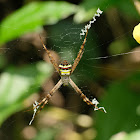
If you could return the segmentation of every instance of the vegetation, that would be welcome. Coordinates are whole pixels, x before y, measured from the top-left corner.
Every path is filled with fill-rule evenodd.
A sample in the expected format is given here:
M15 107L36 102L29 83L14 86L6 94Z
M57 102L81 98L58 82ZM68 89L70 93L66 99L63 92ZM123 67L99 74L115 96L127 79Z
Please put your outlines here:
M38 140L63 140L80 140L84 139L89 140L93 139L98 140L138 140L140 137L140 74L140 47L136 41L133 37L133 29L139 23L140 13L140 1L126 0L89 0L77 1L73 0L69 1L45 1L13 0L12 2L8 1L0 1L1 9L0 17L1 21L0 26L0 123L1 127L0 132L0 139L29 140L29 139ZM60 78L53 69L43 48L39 37L39 33L50 51L58 64L62 59L66 59L72 63L75 58L84 38L80 39L80 33L87 21L91 20L99 6L103 13L92 26L88 35L84 54L72 77L74 81L90 99L96 98L100 101L100 106L104 106L107 112L107 115L99 111L95 112L93 108L86 105L70 86L66 87L62 86L58 92L53 96L49 103L36 117L32 125L28 126L33 114L32 105L35 100L39 101L49 92ZM139 35L139 27L135 30Z

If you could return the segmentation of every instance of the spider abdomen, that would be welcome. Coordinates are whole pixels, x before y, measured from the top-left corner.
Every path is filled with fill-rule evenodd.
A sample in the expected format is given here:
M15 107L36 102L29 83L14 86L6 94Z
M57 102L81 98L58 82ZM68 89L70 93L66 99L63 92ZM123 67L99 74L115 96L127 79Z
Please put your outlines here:
M59 65L60 73L61 76L67 76L65 75L69 76L71 72L71 66L72 68L71 64L67 63L69 62L65 60Z

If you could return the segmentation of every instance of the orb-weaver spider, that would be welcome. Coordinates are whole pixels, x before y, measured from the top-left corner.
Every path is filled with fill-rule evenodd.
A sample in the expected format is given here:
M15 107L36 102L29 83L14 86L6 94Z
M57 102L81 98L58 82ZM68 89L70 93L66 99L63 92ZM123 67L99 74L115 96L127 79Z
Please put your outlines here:
M91 26L92 22L93 24L95 20L96 22L95 16L101 16L99 15L103 12L98 9L96 14L94 15L93 20L89 22L90 23L86 25L85 28L80 35L85 35L85 37L78 54L76 59L74 61L73 65L69 64L67 60L65 60L60 64L58 65L55 61L53 57L50 52L44 44L40 36L40 40L41 40L43 46L47 53L51 62L53 65L55 69L59 74L61 78L51 91L43 98L41 102L39 102L39 103L35 101L35 103L33 105L34 112L33 117L29 124L30 126L34 119L36 112L39 113L44 107L48 102L51 97L52 97L55 92L62 84L64 85L68 85L69 82L70 84L74 89L80 96L83 100L85 102L89 105L94 106L94 110L100 110L106 113L104 107L97 107L97 103L98 105L99 103L95 98L91 101L86 97L78 87L72 80L70 77L71 74L73 73L82 57L82 56L84 52L84 46L86 42L88 31L88 30ZM40 110L38 112L37 110L40 106ZM86 36L85 34L86 32Z

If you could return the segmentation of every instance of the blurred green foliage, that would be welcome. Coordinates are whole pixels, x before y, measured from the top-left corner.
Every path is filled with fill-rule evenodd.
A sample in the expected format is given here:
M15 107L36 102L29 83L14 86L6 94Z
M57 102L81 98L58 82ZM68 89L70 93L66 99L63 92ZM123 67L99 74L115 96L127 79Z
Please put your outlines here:
M74 25L70 18L61 22L60 21L74 14L73 22L78 23L82 23L90 20L99 6L104 12L108 11L112 8L116 8L121 14L121 18L132 18L135 20L139 18L139 15L132 0L85 0L77 5L69 3L65 1L32 2L22 7L5 18L0 24L0 42L1 46L5 43L31 32L36 32L40 33L43 25L56 25L51 26L47 29L49 36L55 36L49 40L51 43L61 47L52 48L58 52L64 52L59 56L68 57L69 61L73 61L72 57L75 58L81 44L81 41L75 32L69 29L73 26L80 30L85 25ZM101 105L105 107L108 113L104 115L101 111L93 115L93 120L95 116L97 135L96 140L120 140L120 139L111 136L117 133L124 131L128 133L121 140L135 140L139 139L140 131L140 121L139 122L140 114L140 94L139 96L140 88L139 89L140 81L140 73L138 67L137 72L132 72L127 75L122 76L120 80L113 79L114 81L107 83L104 76L101 75L101 79L97 79L105 85L104 88L106 95L102 98ZM0 125L11 115L25 108L24 101L33 93L38 91L41 84L53 74L52 66L44 62L37 61L37 62L21 66L8 64L8 59L2 53L0 56L0 68L1 72L0 83ZM86 44L88 47L87 52L85 49L85 54L77 68L82 76L81 81L79 80L80 76L76 73L78 77L76 83L78 83L78 79L81 83L89 83L93 84L102 70L104 74L106 68L98 61L94 62L94 57L98 56L101 52L105 53L105 49L101 47L105 44L103 43L96 47L101 40L104 41L106 37L110 37L112 32L106 35L106 33L102 27L104 23L108 28L108 24L103 20L101 24L96 26L100 33L91 33L89 30L88 40ZM123 41L121 39L113 42L109 47L111 54L122 53L131 48L133 48L134 44L129 47L126 37ZM60 131L54 128L41 129L34 140L42 139L55 139L55 135ZM68 45L57 37L55 35L61 34L62 31L66 35L68 31L73 34L70 36L65 36L65 40L69 40L71 42L79 42L75 44ZM101 70L95 69L98 62L102 65L96 68L104 68ZM98 34L104 34L104 37L98 38ZM71 52L71 57L69 57L68 51ZM109 72L108 70L109 75L116 75ZM123 24L125 28L127 24ZM131 21L127 25L132 23ZM120 64L120 61L116 62ZM113 36L110 40L112 41Z
M25 107L23 106L25 106L23 101L31 95L32 93L37 92L40 86L44 81L45 80L51 76L52 72L52 67L48 64L44 62L38 62L38 63L30 65L25 66L20 68L17 68L13 66L11 66L1 74L0 81L1 85L0 83L0 126L5 119L8 119L6 118L15 112L19 111Z
M129 76L123 80L114 82L115 83L110 84L108 88L106 90L106 95L101 103L104 105L107 110L107 114L99 113L98 113L96 117L97 119L97 125L98 134L96 139L98 140L102 140L103 136L104 138L104 140L109 140L109 139L112 135L113 134L119 133L121 131L130 132L140 128L140 120L139 122L140 114L140 108L138 108L140 104L140 97L139 93L140 87L139 89L140 81L140 72L137 72Z
M114 0L84 0L82 4L80 4L88 10L93 8L93 4L95 9L96 6L96 8L100 7L102 10L109 10L111 8L115 7L122 11L123 12L128 16L135 17L135 18L139 18L139 16L138 12L137 12L135 7L134 4L133 0L116 0L118 1Z
M60 20L76 12L76 5L71 4L66 2L56 2L52 1L54 2L33 2L23 7L7 17L7 18L4 19L0 25L0 44L2 44L13 39L22 35L29 32L38 31L42 28L42 25L46 24L46 25L50 24L54 24L58 22Z

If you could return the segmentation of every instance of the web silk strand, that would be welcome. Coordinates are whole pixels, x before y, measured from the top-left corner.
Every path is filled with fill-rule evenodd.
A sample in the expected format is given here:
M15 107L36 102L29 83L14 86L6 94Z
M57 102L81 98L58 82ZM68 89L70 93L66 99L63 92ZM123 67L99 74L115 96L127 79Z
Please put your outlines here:
M104 12L102 11L98 8L96 12L93 17L93 20L89 21L89 24L85 25L84 29L81 29L80 37L85 35L85 34L87 31L88 30L91 28L91 24L92 24L96 21L96 17L100 17L100 15Z

